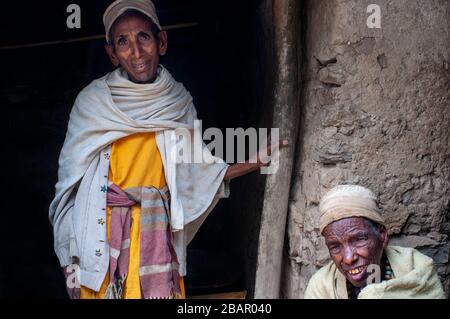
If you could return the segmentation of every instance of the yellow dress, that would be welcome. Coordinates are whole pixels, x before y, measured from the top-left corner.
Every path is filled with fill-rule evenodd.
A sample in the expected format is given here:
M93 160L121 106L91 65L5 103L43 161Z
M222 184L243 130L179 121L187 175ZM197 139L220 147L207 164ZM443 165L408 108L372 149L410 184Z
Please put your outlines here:
M111 152L109 172L109 180L117 185L122 189L133 187L152 186L159 188L166 186L162 161L156 142L155 133L137 133L121 139L113 143ZM136 205L132 207L132 222L130 236L130 250L129 271L125 282L123 295L125 299L141 299L139 275L140 247L140 207ZM103 299L109 282L109 272L107 274L98 293L86 287L81 286L80 299ZM111 207L107 208L107 235L109 241L110 233L110 229ZM182 277L180 284L181 288L182 298L185 298L184 285L184 281Z

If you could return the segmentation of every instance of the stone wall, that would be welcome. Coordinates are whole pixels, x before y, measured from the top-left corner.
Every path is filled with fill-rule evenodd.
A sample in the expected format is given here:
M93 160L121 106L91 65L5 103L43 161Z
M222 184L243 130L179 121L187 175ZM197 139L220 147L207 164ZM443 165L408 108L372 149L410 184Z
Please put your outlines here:
M450 231L450 182L449 19L449 0L370 0L312 0L306 2L306 55L301 66L303 78L301 130L297 146L297 159L291 191L284 262L283 298L301 298L311 275L329 260L328 252L318 231L318 204L322 195L335 185L347 183L359 184L370 188L380 197L380 204L387 222L392 243L415 247L434 259L446 290L450 291L449 239ZM381 29L369 29L366 24L367 17L366 8L371 3L377 3L381 8Z

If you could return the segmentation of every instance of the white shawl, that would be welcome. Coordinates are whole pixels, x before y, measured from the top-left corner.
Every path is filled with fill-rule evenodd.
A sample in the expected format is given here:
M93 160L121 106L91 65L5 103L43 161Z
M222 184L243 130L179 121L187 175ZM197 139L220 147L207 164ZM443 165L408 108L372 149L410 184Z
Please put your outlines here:
M157 79L151 84L136 84L128 80L125 72L120 68L100 79L94 81L79 94L72 110L65 142L61 151L55 197L50 206L50 219L54 227L55 249L65 245L68 240L75 238L80 241L71 220L71 215L78 214L76 202L81 200L76 195L89 193L88 187L92 187L93 175L91 165L103 150L116 140L138 132L156 132L156 140L163 162L166 179L171 195L171 226L174 231L182 230L190 223L195 220L203 221L206 216L200 217L208 214L217 202L215 197L223 182L228 165L216 157L213 164L202 163L196 164L177 163L177 142L174 130L180 128L193 129L196 112L191 96L181 83L176 82L164 67L159 66ZM77 252L71 251L67 257L57 253L63 266ZM188 243L200 225L196 225L187 236ZM195 142L205 146L202 141ZM193 133L191 138L196 138Z
M358 299L440 299L445 298L445 294L438 276L434 270L433 264L433 260L416 250L411 248L393 246L389 246L384 250L392 268L395 278L368 285L362 289L358 296ZM338 270L333 261L331 261L312 276L305 292L305 299L348 299L346 284L346 280L343 274Z

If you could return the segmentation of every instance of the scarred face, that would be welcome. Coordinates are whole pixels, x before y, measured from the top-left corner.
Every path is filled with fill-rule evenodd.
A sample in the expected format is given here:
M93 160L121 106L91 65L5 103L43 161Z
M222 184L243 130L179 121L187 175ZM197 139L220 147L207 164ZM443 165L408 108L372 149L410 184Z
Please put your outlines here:
M151 83L156 79L158 66L160 57L166 53L167 47L167 35L165 31L159 32L158 37L151 32L152 24L150 20L139 16L131 15L118 19L114 24L111 34L112 43L105 46L112 63L116 66L120 65L127 73L131 81L137 83Z
M324 229L323 233L330 255L336 266L339 270L353 286L361 288L365 286L368 275L367 268L369 265L374 264L381 266L381 261L384 249L387 245L388 241L388 236L384 227L380 226L376 229L367 219L360 217L350 217L333 222Z

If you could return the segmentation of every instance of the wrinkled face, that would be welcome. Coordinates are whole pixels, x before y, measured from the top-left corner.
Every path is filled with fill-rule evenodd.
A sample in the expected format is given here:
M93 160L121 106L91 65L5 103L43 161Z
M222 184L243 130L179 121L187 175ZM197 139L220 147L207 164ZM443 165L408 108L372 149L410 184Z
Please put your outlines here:
M151 31L152 24L150 20L137 16L126 16L116 21L112 29L111 35L112 43L105 46L107 52L113 64L116 66L120 65L127 73L130 80L136 83L152 83L156 78L160 55L166 54L167 44L167 35L165 31L159 32L159 40Z
M369 220L361 217L351 217L333 222L324 229L323 233L330 255L336 266L339 270L354 287L364 287L367 283L366 281L368 276L367 267L372 264L380 265L384 248L387 246L388 238L385 228L381 226L374 227Z

